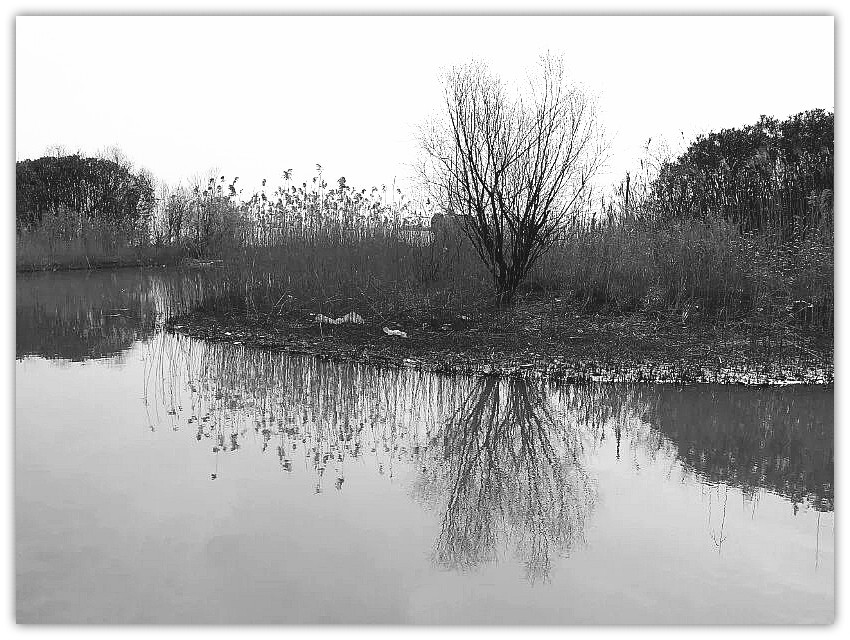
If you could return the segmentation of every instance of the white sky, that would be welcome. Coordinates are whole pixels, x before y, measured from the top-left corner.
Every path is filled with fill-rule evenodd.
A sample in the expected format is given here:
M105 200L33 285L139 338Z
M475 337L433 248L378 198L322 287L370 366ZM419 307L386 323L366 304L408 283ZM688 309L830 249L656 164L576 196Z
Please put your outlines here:
M762 113L782 117L811 108L834 107L834 20L830 17L79 17L18 17L16 21L16 158L40 157L53 143L90 153L116 143L134 162L170 184L214 168L229 177L239 175L245 187L266 176L275 185L283 169L294 168L298 182L308 180L320 162L331 185L341 174L357 189L403 179L416 155L415 128L438 104L440 68L478 57L506 76L518 75L546 49L563 54L573 76L599 97L602 122L612 141L609 179L617 181L635 160L649 136L675 142L709 130L751 123Z

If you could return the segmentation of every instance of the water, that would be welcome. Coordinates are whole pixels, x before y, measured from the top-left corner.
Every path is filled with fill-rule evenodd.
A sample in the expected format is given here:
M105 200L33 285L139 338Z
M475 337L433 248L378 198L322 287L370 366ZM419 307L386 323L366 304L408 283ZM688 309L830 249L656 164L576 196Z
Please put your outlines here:
M17 282L16 436L16 605L18 622L297 623L829 623L834 615L833 393L831 389L639 386L556 386L533 381L454 378L410 371L384 371L163 334L158 323L174 292L199 291L197 274L127 271L19 276Z

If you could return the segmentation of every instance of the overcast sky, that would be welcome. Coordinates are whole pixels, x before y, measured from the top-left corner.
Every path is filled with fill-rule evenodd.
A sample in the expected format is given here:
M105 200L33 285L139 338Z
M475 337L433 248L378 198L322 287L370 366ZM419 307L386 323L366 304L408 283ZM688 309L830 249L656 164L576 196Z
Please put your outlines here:
M834 20L828 17L249 17L17 17L16 22L16 158L40 157L51 144L89 153L118 144L131 160L171 184L213 168L250 184L265 176L275 183L284 169L294 168L298 181L307 181L319 162L329 183L342 175L356 188L402 180L416 156L415 126L436 108L440 97L439 69L474 58L487 60L497 72L515 78L546 49L563 54L572 76L598 97L602 121L612 142L609 172L612 182L633 164L649 137L677 142L709 130L751 123L762 113L782 117L810 108L834 109Z

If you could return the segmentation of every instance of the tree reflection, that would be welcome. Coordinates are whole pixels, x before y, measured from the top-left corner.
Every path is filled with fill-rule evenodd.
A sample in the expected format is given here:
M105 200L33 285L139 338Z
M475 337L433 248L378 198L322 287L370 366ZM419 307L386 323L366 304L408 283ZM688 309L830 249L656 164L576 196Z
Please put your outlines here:
M786 497L796 508L805 501L820 511L832 511L833 442L830 390L698 388L640 385L554 385L517 379L451 377L407 369L381 369L363 364L333 362L304 355L284 354L221 343L212 344L174 335L163 335L149 345L148 378L159 383L145 386L154 423L166 422L172 429L190 428L197 441L208 443L215 457L238 455L249 445L277 458L282 473L309 472L316 493L348 490L346 473L350 459L371 466L377 474L408 486L414 498L440 515L432 555L437 565L461 570L492 562L507 551L523 563L529 580L548 579L554 560L581 543L598 494L587 465L591 455L607 454L639 473L641 464L660 464L700 485L740 489L746 498L767 490ZM721 517L712 533L719 548L728 533ZM221 479L220 466L210 466L210 477Z
M796 509L804 503L819 511L832 511L834 507L834 432L831 389L818 387L749 388L736 386L698 385L692 386L615 384L557 387L555 404L566 409L591 430L597 442L602 443L612 432L616 442L616 457L633 457L637 449L652 460L674 458L684 471L711 486L724 485L740 489L748 498L764 490L786 497Z
M440 463L422 476L416 490L426 501L439 503L442 513L441 531L435 544L433 556L436 563L447 568L467 568L494 561L501 541L512 545L524 564L529 580L548 577L553 556L563 556L582 539L585 523L594 505L595 489L582 464L583 444L578 429L558 422L540 388L521 379L503 381L487 378L477 382L463 403L438 432Z
M19 275L16 281L16 357L35 355L48 358L60 358L75 361L113 356L127 350L135 340L149 337L153 334L156 309L150 296L148 283L136 272L99 272L88 274L71 273Z
M685 393L674 388L662 389L649 417L654 428L675 445L678 458L685 467L714 484L721 483L740 488L746 495L753 495L758 489L766 489L790 499L795 511L804 503L819 511L832 511L834 507L834 433L831 390L787 388L777 389L706 388L691 388Z
M77 361L114 357L126 351L138 340L148 340L154 336L158 323L169 309L184 308L203 297L208 286L202 274L171 269L166 272L128 268L115 270L20 274L16 278L16 359L30 356Z
M254 437L262 451L275 451L282 471L291 472L302 465L314 474L314 491L344 490L346 461L351 458L372 460L377 473L392 479L401 474L409 480L415 498L439 512L441 525L432 556L439 566L468 569L497 559L499 547L509 547L524 562L529 580L547 579L554 556L564 555L583 538L585 523L594 506L595 488L583 465L584 450L592 439L579 421L558 419L544 386L519 380L498 381L492 378L453 378L406 370L383 370L351 363L333 363L306 356L286 355L228 345L210 345L171 335L168 346L153 348L162 358L148 358L166 383L155 390L173 428L190 425L198 441L209 440L216 457L237 452L243 440Z

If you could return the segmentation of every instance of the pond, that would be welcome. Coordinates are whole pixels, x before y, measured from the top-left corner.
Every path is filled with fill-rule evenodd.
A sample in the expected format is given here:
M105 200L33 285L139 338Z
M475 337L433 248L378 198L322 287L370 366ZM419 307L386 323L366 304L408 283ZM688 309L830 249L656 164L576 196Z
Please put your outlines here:
M26 623L286 623L571 624L830 623L834 616L833 388L819 387L752 388L702 385L557 385L536 380L450 377L408 369L390 370L199 340L163 332L162 319L176 298L184 302L203 295L202 277L193 272L121 270L110 272L22 275L17 278L15 484L16 620Z

